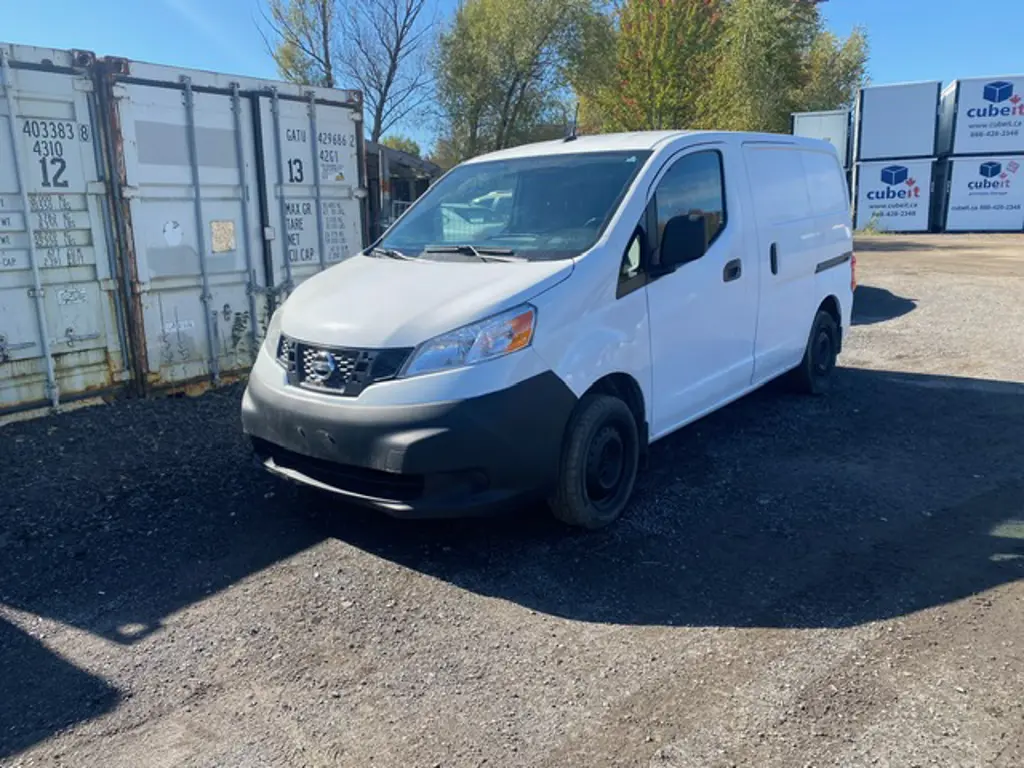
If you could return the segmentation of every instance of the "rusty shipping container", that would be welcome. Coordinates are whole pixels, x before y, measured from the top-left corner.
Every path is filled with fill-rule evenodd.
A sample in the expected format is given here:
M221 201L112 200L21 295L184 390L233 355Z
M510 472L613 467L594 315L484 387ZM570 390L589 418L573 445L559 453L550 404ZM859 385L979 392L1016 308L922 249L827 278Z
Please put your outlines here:
M365 245L365 188L360 94L141 63L86 53L1 44L3 63L0 138L0 412L35 407L128 386L138 393L228 380L247 371L259 346L270 310L298 283Z

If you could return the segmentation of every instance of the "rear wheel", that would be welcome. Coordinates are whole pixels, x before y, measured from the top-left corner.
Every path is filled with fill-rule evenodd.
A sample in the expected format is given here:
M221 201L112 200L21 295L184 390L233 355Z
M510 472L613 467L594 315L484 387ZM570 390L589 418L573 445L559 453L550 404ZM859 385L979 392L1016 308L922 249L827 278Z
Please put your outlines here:
M580 401L568 426L564 441L557 486L549 501L554 517L570 525L591 529L603 527L616 519L627 505L634 487L639 463L639 431L633 414L623 401L613 396L595 394L586 396Z
M833 316L825 311L819 310L813 323L804 356L798 368L793 371L792 380L797 389L805 393L817 395L827 392L830 388L839 348L839 328Z

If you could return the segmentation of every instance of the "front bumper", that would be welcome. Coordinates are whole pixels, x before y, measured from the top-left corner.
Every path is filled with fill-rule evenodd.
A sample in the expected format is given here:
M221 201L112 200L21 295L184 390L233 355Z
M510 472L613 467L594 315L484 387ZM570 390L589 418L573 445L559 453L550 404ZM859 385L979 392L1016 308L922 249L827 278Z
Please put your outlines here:
M577 399L570 389L550 370L496 392L463 400L425 404L376 406L360 405L354 398L314 397L269 386L256 377L250 379L242 404L243 431L251 437L258 460L268 470L285 478L333 492L354 502L402 517L447 517L467 515L502 506L523 497L548 491L556 481L564 431Z

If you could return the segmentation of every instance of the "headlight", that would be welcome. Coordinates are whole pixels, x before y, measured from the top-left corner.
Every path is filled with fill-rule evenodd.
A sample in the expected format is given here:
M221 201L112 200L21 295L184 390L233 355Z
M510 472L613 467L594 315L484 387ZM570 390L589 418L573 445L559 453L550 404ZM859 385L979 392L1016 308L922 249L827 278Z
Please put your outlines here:
M400 375L406 377L474 364L497 358L527 347L531 343L536 319L536 310L532 305L525 304L484 320L436 337L420 345Z
M278 355L278 350L281 338L282 314L281 308L278 308L272 315L268 324L263 344L266 351L271 357L276 359Z

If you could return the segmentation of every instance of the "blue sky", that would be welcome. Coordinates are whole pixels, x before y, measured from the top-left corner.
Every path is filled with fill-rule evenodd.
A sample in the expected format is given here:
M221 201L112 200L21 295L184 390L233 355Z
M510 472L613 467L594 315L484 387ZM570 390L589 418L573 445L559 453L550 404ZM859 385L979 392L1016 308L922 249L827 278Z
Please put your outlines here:
M85 48L102 55L116 55L138 60L270 78L277 74L257 29L262 0L58 0L40 6L27 0L3 0L3 5L20 5L19 13L3 12L3 41L59 48ZM954 78L1019 73L1024 67L1017 30L1024 29L1024 0L829 0L822 5L830 29L844 36L857 24L867 27L871 46L870 75L875 84L935 78L947 82ZM457 0L435 0L443 13L453 7ZM426 143L430 134L421 128L407 131Z

